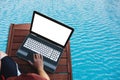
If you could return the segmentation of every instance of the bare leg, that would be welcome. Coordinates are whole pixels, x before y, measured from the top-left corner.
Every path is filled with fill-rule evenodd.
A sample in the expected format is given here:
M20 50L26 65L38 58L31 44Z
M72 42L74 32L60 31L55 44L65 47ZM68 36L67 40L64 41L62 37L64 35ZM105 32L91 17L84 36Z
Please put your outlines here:
M6 55L7 57L7 54L1 51L0 52L0 71L1 69L1 59L5 57Z
M13 76L18 76L18 70L19 72L16 62L5 53L0 51L0 74L1 74L6 78Z
M7 56L7 54L1 51L0 52L0 60L6 56Z

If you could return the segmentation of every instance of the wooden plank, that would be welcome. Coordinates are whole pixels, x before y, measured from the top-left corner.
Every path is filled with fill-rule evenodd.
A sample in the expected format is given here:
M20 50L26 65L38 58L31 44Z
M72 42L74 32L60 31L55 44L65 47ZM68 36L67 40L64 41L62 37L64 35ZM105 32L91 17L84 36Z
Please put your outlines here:
M10 55L8 56L14 57L12 56L16 56L16 54L17 50L15 50L11 49L11 52L9 52Z
M13 58L19 65L21 71L24 73L32 72L36 72L36 70L32 67L27 62L23 60L18 58L17 56L16 58L16 52L19 47L23 41L25 37L29 34L30 24L11 24L10 28L9 37L8 41L7 54ZM51 79L52 80L72 80L71 64L70 53L70 48L69 44L70 46L69 42L66 46L66 48L64 50L60 60L57 68L54 74L53 74L49 72L47 72L49 75Z
M30 33L29 32L28 30L15 30L14 28L14 36L21 36L25 37L26 36Z
M68 80L68 74L49 74L49 75L51 78L51 80Z
M67 59L65 58L61 58L59 62L59 65L66 65L67 63Z
M13 43L22 43L24 41L25 37L26 36L15 36L13 39Z
M21 43L15 43L13 44L12 45L12 50L18 50L19 46L20 48Z
M55 72L62 72L60 73L64 72L67 72L68 70L67 66L65 65L59 65L61 66L57 66L57 68Z
M8 44L7 49L6 53L10 56L12 43L13 37L13 24L11 24L10 27L8 39L8 43L7 46Z
M66 50L68 54L66 55L69 56L67 60L68 60L67 63L68 61L68 65L67 68L68 66L68 71L69 75L68 80L72 80L72 72L71 61L69 60L71 60L70 47L70 43L68 43L67 47L66 45Z
M30 23L26 23L28 24L12 24L14 29L23 30L30 30Z

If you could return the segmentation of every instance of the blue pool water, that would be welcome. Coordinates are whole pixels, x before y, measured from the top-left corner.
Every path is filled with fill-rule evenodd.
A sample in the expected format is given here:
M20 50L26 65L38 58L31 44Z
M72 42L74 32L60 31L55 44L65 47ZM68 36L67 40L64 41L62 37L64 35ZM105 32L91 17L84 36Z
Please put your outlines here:
M6 51L7 42L9 29L9 25L12 23L17 23L15 24L24 23L31 23L32 13L35 10L45 14L70 26L74 28L75 30L70 42L71 42L72 66L73 80L120 80L120 0L35 0L6 0L0 0L0 50L5 51Z

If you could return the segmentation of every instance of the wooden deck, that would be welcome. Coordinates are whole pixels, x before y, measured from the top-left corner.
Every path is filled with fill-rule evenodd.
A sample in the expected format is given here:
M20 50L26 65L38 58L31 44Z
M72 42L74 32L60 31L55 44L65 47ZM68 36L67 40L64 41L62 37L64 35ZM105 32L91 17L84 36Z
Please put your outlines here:
M10 27L9 35L8 39L7 54L15 60L19 65L19 67L22 73L35 72L34 68L30 66L30 64L25 61L24 62L21 58L20 60L16 55L16 52L20 45L23 41L26 36L27 35L29 34L30 24L11 24ZM71 65L70 50L70 46L69 42L68 42L63 54L60 60L57 68L54 74L47 72L49 75L51 80L72 80L72 74Z

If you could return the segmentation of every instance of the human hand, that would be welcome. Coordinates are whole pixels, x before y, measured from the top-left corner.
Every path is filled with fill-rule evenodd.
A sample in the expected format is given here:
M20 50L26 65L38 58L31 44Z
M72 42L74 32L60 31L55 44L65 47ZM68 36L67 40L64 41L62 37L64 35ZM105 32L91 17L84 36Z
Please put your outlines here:
M36 68L36 69L40 71L41 69L42 71L44 66L43 65L43 56L39 54L33 54L33 64L31 61L27 61L32 65Z
M42 77L47 79L45 80L50 80L49 76L48 75L45 71L43 67L44 67L43 62L43 56L39 54L33 54L33 63L29 61L31 65L32 64L38 71L38 74Z

